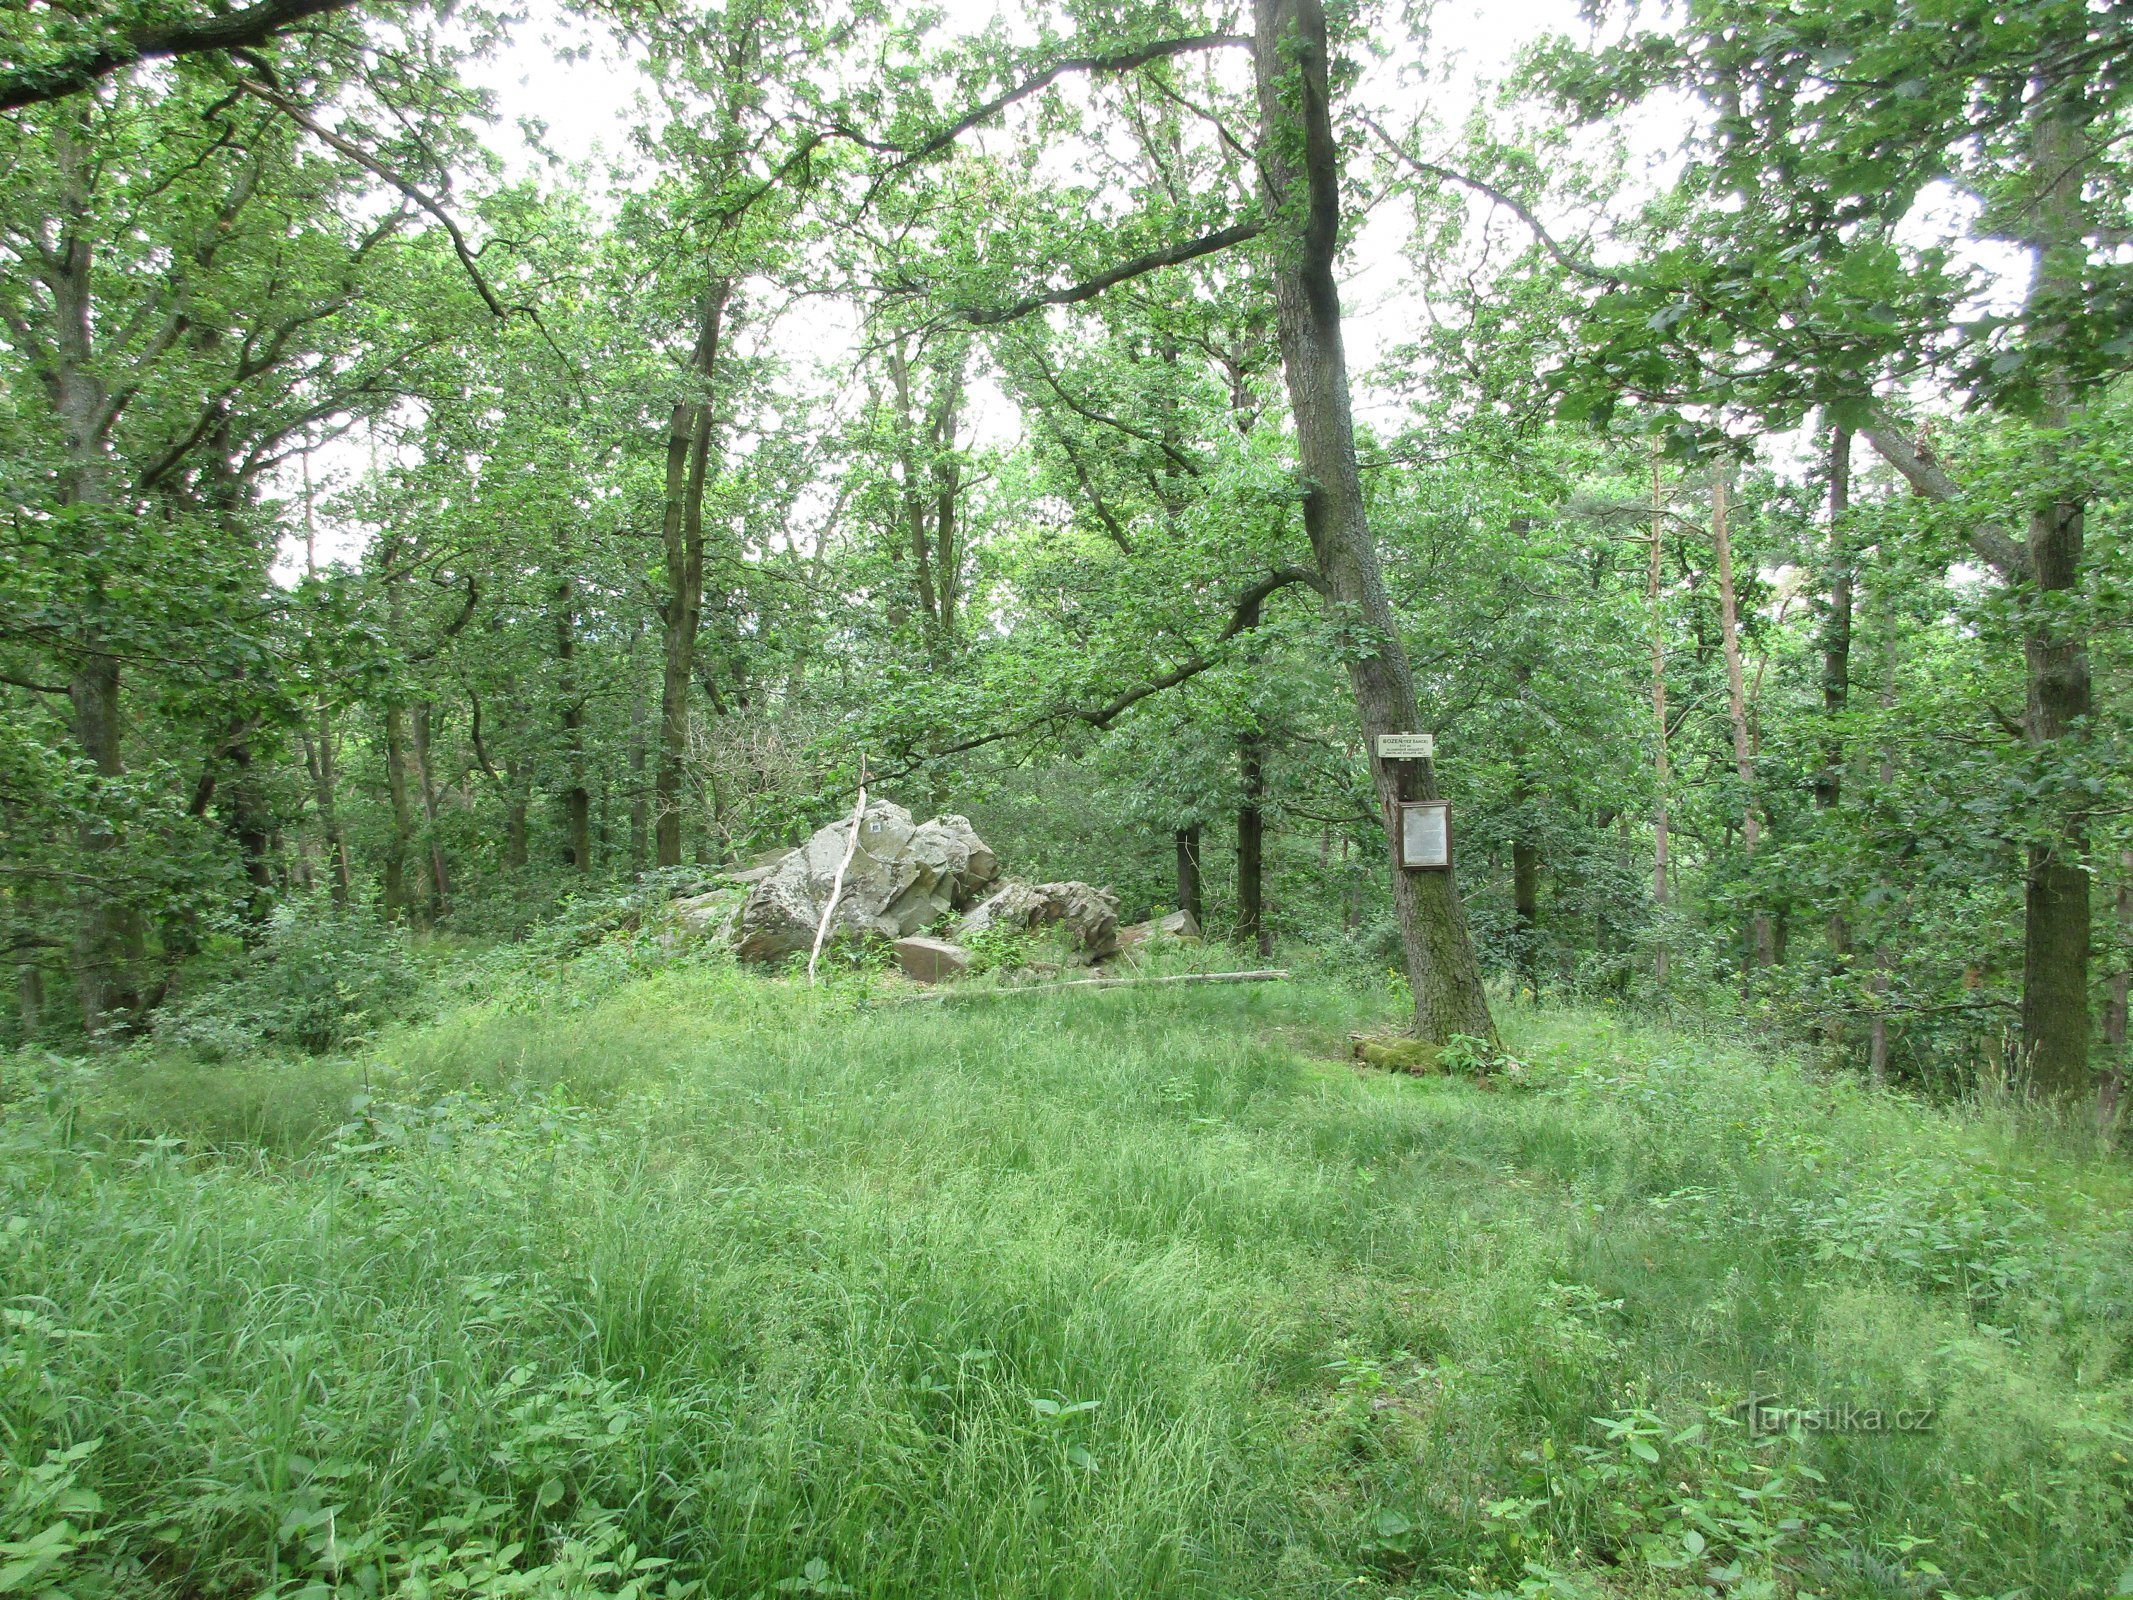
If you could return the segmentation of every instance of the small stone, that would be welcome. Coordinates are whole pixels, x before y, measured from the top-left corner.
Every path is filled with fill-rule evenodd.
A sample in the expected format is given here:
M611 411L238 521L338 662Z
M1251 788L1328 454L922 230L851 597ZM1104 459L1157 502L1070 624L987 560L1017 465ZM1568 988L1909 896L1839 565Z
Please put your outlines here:
M952 942L923 936L914 936L894 941L891 946L904 972L917 981L930 984L967 974L973 959L970 951Z

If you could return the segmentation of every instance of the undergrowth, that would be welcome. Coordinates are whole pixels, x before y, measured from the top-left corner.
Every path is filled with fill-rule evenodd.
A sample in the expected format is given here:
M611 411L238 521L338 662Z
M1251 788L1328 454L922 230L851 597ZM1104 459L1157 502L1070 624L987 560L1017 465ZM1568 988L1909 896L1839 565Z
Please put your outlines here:
M933 1596L1928 1597L2064 1599L2128 1592L2133 1270L2126 1170L2017 1109L1929 1107L1808 1075L1788 1062L1574 1011L1507 1016L1514 1080L1382 1078L1334 1059L1385 1002L1322 982L925 1003L857 968L810 989L680 953L658 926L614 926L438 972L435 1019L314 1060L162 1051L89 1062L15 1057L0 1080L0 1596Z

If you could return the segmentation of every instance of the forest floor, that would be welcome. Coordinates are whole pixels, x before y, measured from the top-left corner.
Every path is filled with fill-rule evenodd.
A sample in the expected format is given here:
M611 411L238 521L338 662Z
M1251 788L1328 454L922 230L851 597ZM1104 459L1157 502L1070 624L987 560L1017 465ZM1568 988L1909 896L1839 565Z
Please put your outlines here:
M1323 980L895 1005L852 977L819 992L706 964L471 997L352 1056L305 1061L8 1062L0 1137L0 1596L1108 1596L2095 1596L2133 1592L2133 1177L2081 1141L2008 1107L1928 1107L1713 1038L1651 1030L1594 1010L1514 1010L1502 1020L1522 1069L1495 1083L1366 1075L1343 1060L1348 1029L1389 1020L1388 1002ZM1791 1413L1751 1429L1746 1400Z

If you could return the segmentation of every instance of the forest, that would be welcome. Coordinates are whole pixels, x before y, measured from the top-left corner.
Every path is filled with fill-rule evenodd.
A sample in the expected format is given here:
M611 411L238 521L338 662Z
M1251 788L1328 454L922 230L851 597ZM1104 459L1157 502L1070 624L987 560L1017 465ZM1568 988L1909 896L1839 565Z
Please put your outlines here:
M2123 1137L2133 917L2133 12L2104 0L1606 0L1501 8L1401 0L901 5L857 0L15 0L0 30L0 1313L0 1596L1254 1596L2034 1600L2133 1594L2133 1191Z

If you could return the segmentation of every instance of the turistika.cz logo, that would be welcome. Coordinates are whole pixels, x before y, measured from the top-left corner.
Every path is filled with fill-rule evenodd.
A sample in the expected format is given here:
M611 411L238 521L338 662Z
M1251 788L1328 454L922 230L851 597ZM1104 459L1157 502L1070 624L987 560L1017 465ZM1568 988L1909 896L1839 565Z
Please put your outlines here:
M1745 1419L1752 1437L1788 1433L1920 1433L1934 1431L1938 1409L1931 1405L1888 1408L1856 1405L1848 1402L1807 1406L1784 1405L1776 1396L1760 1396L1741 1402L1733 1409Z

